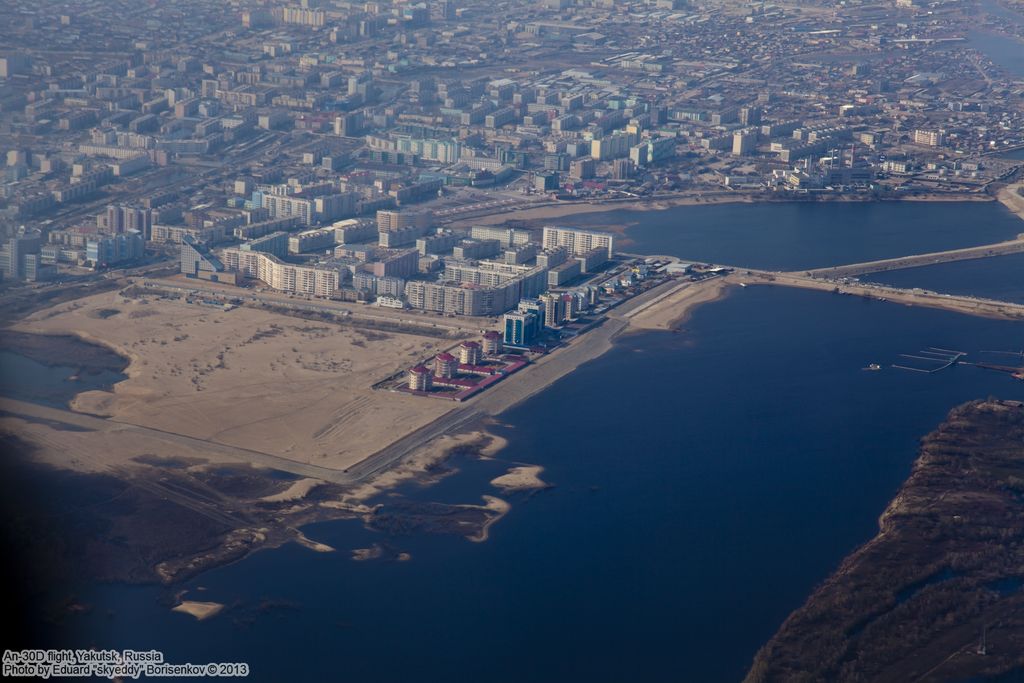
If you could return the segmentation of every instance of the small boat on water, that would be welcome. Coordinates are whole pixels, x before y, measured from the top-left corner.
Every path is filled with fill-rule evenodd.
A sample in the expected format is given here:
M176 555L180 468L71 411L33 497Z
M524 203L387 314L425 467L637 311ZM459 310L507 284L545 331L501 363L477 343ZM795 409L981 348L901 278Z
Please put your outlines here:
M875 363L870 363L867 367L863 368L863 370L874 371L876 371L881 370L881 366L879 364Z

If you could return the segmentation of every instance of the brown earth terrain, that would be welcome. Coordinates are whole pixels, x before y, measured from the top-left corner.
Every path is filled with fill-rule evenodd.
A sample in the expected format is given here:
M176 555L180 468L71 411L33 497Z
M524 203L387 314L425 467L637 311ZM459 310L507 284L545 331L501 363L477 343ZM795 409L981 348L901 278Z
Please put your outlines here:
M784 623L756 657L745 683L799 682L841 683L859 681L903 683L977 680L1010 672L1024 671L1024 405L991 399L968 403L953 410L937 430L925 437L911 474L879 520L879 535L845 559L839 568Z

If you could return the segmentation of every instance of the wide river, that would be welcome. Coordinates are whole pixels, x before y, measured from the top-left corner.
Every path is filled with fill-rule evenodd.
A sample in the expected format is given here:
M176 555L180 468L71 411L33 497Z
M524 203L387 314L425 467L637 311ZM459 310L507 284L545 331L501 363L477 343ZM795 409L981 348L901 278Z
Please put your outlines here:
M628 335L609 352L503 416L499 432L511 442L495 462L459 460L459 471L432 488L405 487L400 494L414 499L474 503L494 491L487 482L515 461L542 465L551 490L508 496L513 507L484 544L447 536L416 535L387 538L354 522L330 522L305 528L306 535L340 550L326 555L290 545L214 570L187 583L189 598L226 603L230 609L204 623L168 610L155 587L90 586L82 596L96 609L64 621L61 644L161 649L175 662L248 661L255 680L471 681L739 681L757 649L848 552L875 535L877 518L908 473L919 442L959 402L991 395L1024 400L1024 385L1003 374L962 366L931 375L888 367L927 346L958 349L982 359L981 350L1021 349L1024 325L808 291L750 286L698 311L681 332ZM1011 237L1024 225L996 204L828 204L733 205L586 216L582 222L630 224L631 250L762 267L797 268L960 246ZM382 541L412 555L409 562L352 561L348 551ZM996 260L985 274L1024 290L1019 261ZM925 279L929 287L942 289L942 270ZM872 362L885 366L877 373L862 369ZM969 276L956 285L970 291Z
M1005 33L988 30L973 29L968 32L968 44L983 53L996 64L1007 71L1012 76L1019 77L1024 76L1024 41L1018 39ZM1008 25L1024 26L1024 14L1012 10L1001 5L995 0L980 0L980 8L997 22Z

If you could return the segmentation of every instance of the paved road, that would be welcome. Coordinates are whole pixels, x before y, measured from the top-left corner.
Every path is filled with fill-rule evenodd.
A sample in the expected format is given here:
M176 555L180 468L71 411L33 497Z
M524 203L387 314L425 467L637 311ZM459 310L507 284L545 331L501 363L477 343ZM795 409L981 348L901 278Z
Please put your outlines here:
M976 316L1012 320L1024 320L1024 305L1003 301L934 292L920 289L903 289L868 283L844 283L792 273L775 273L745 269L729 276L729 281L747 284L771 284L860 296L902 304L935 308Z
M233 460L250 463L292 473L300 476L315 478L342 484L351 484L357 481L353 476L337 470L304 463L264 452L247 449L170 432L76 412L3 397L0 401L0 412L30 419L51 421L93 431L122 432L129 434L139 434L171 443L184 445L202 452L227 456Z
M1010 241L959 249L900 257L812 270L802 272L815 277L837 278L854 277L870 273L925 266L940 263L984 258L995 256L1024 252L1024 239L1015 239Z

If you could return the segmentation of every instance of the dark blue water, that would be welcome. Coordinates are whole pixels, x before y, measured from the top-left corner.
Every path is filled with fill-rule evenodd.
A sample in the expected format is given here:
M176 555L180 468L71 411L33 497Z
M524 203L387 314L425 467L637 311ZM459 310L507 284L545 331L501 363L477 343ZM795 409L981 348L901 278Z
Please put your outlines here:
M921 267L863 275L862 280L882 283L904 288L922 288L945 293L971 295L1019 303L1024 303L1024 253L985 259L945 263Z
M1024 76L1024 42L1004 34L991 31L971 30L968 34L968 44L983 53L996 64L1015 76ZM982 0L980 5L984 12L1002 22L1019 26L1024 25L1024 15L999 5L995 0Z
M674 255L684 259L767 269L801 269L867 261L909 254L960 248L1010 239L1022 231L1024 223L999 203L848 202L788 202L767 204L737 204L685 206L656 212L619 211L581 215L559 221L566 224L627 225L626 237L632 242L624 248L637 253Z
M385 538L348 521L314 525L305 532L341 552L321 555L294 546L262 553L189 582L189 598L227 603L231 609L203 624L158 605L159 589L106 586L85 597L98 609L66 622L63 643L163 649L173 661L248 660L256 680L493 681L738 681L758 648L848 552L875 534L877 518L908 473L919 440L958 402L990 395L1024 399L1024 386L1004 375L963 366L933 375L860 369L873 361L885 365L928 345L963 350L1020 348L1024 325L813 292L751 286L698 311L681 334L655 333L628 337L609 353L503 417L511 444L500 457L541 464L555 488L533 496L512 496L513 509L483 544L436 536ZM484 463L443 483L443 500L478 503L496 464ZM352 562L346 551L384 540L413 555L410 562ZM410 494L430 500L430 488Z
M88 390L105 389L127 378L122 372L110 370L83 372L81 368L72 364L62 365L46 365L14 351L0 350L0 396L8 396L16 399L40 403L56 407L66 407L69 401L77 394Z
M1024 148L1016 150L999 154L999 156L1006 159L1017 160L1024 160Z

